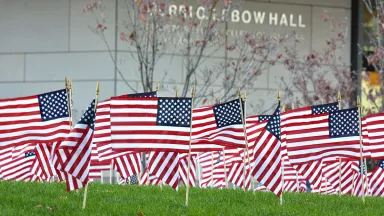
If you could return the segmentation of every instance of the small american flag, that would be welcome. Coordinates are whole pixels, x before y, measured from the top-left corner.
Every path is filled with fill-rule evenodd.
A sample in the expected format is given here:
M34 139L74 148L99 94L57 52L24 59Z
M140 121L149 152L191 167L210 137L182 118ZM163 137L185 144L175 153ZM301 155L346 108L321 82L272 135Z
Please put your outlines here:
M181 153L183 154L179 154L180 164L179 168L179 172L180 180L184 183L182 184L187 185L188 169L188 154L186 153ZM189 182L190 186L193 187L196 185L196 167L197 153L191 153L190 161Z
M224 146L234 148L244 148L245 146L243 126L241 114L240 104L240 100L235 100L224 103L215 105L209 110L210 114L214 118L208 118L204 124L197 125L193 127L193 138L192 145L205 144L212 144ZM205 124L211 125L209 131L205 130L202 130L198 127L205 126ZM205 133L200 133L203 131Z
M95 100L93 100L84 113L79 121L72 130L66 139L62 142L60 144L56 151L56 155L58 158L59 163L57 163L55 168L63 172L66 176L67 190L69 191L78 189L85 186L89 180L89 168L91 156L92 145L92 139L94 126L95 114L94 108L95 104Z
M111 132L112 150L117 152L138 151L166 151L187 152L189 148L191 120L191 98L167 98L163 97L153 98L139 98L117 97L111 99Z
M131 176L141 173L141 153L130 153L122 156L116 157L118 158L113 159L115 168L119 173L122 178L127 179Z
M324 159L329 159L333 160L336 157L355 159L360 159L360 146L359 123L359 116L357 108L354 108L315 115L306 115L287 119L286 138L289 159L292 164L300 164L312 162Z
M137 174L135 175L130 176L130 183L131 185L136 184L138 184L138 179Z
M282 176L281 168L280 145L281 136L280 129L280 101L277 107L264 129L259 136L255 143L254 162L251 174L257 181L261 183L278 196L281 196L282 192L282 186L281 182Z
M13 147L12 154L12 158L9 162L5 163L2 167L2 174L3 178L7 180L26 181L30 181L33 175L34 174L30 172L32 165L32 164L36 156L35 151L34 153L35 146L31 144L24 144L26 145L21 145Z

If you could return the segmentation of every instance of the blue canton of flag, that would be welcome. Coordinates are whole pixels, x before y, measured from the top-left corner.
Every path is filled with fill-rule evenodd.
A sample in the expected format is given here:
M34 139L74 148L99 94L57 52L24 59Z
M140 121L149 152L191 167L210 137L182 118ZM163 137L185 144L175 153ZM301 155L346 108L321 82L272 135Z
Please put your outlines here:
M144 98L151 97L155 97L157 96L157 92L155 91L151 92L138 93L134 94L128 94L128 97L133 97Z
M25 154L25 158L32 157L30 156L34 156L37 154L34 152L26 152Z
M382 160L379 165L380 168L384 169L384 160Z
M38 98L42 121L48 121L61 118L68 117L69 117L68 108L68 103L67 96L65 88L64 90L60 90L42 94L38 95Z
M158 104L157 121L157 125L162 126L188 127L192 126L191 125L191 108L192 98L168 98L162 97L158 99Z
M95 98L89 106L88 106L87 110L86 110L81 118L78 123L85 124L89 126L92 130L94 130L95 116L96 118L95 109Z
M277 138L279 139L277 140L281 140L281 136L280 119L280 102L279 102L277 107L272 116L270 117L266 126L266 129Z
M273 116L270 115L259 115L258 118L258 122L262 122L267 121Z
M227 126L232 125L242 124L241 112L240 108L240 104L239 100L235 100L221 104L215 105L213 108L215 118L218 129L219 128Z
M329 122L330 138L344 137L355 136L359 136L359 116L357 108L351 108L353 109L349 109L332 112L329 115Z
M316 105L311 107L312 111L312 114L320 114L336 111L340 110L339 109L337 101L336 103L325 104L321 105Z
M218 156L218 160L217 158L216 164L219 164L220 163L222 151L219 151Z
M137 175L134 175L130 176L130 183L131 185L136 184L138 184L138 180Z

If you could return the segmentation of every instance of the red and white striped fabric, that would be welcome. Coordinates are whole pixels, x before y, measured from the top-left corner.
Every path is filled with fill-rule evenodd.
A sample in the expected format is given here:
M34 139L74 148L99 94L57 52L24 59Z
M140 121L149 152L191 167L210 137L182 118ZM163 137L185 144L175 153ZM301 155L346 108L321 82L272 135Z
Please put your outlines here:
M148 166L149 170L149 174L158 177L163 183L167 184L176 190L178 190L179 170L179 158L178 153L172 152L151 152Z
M100 161L111 160L116 157L121 156L128 152L116 152L112 150L111 141L111 134L110 111L110 98L98 104L96 114L95 126L94 139L94 143L98 146L98 150L99 156ZM133 97L137 98L156 97L157 91L153 92L121 95L117 97Z
M5 180L27 181L31 181L33 174L31 171L31 169L34 159L36 158L34 150L35 150L35 145L31 144L23 144L25 145L21 145L13 147L12 155L11 160L10 160L2 166L2 175Z
M338 192L339 190L340 185L341 187L341 194L351 194L352 189L353 177L354 169L352 169L352 165L353 161L343 161L343 160L340 162L325 162L323 166L323 176L327 178L328 182L330 182L331 186Z
M360 172L355 172L353 176L353 187L352 194L355 196L362 196L363 187L362 182L362 180ZM368 176L364 176L364 186L365 196L369 196L372 194L369 183L369 179Z
M100 161L97 147L95 143L92 144L91 159L90 165L89 178L92 179L101 179L102 177L102 171L110 170L110 161L108 160Z
M254 161L251 174L257 181L261 183L278 196L281 196L283 188L282 179L281 163L280 148L280 102L278 105L272 116L269 119L267 124L255 142Z
M287 159L282 158L282 162L284 166L284 170L283 174L284 178L283 184L284 182L284 191L295 192L302 192L306 191L306 179L302 176L293 168L289 162L289 160Z
M111 100L111 132L112 150L117 152L136 151L168 151L187 152L189 148L190 134L191 104L191 98L140 98L118 97L113 97Z
M369 184L371 189L372 195L373 196L375 196L384 197L384 161L381 161L380 165L374 170L369 178Z
M124 155L113 159L114 161L114 169L117 170L122 178L127 179L131 176L133 175L140 174L141 172L141 153L129 153Z
M374 160L379 160L384 159L384 115L383 113L380 113L371 115L365 117L367 134L368 134L368 143L370 155L369 156ZM363 123L362 125L362 130L363 128ZM366 139L363 140L366 141Z
M180 180L184 183L182 184L187 185L188 167L188 155L187 153L183 153L179 155L180 161L180 165L179 170ZM190 169L189 173L190 173L189 181L189 185L193 187L196 185L196 174L197 162L197 158L198 154L196 153L191 153L190 162Z
M2 174L2 170L4 167L4 165L9 164L7 163L11 162L12 158L12 151L13 147L11 146L8 147L3 149L0 149L0 180L3 179L4 179Z
M240 104L240 100L234 100L228 102L211 106L206 107L199 109L194 109L194 121L192 124L193 145L216 145L224 146L228 148L245 148L244 131L241 115ZM215 150L207 147L200 151ZM195 146L194 147L195 151L197 151Z
M363 144L363 157L366 158L371 158L372 154L370 144L368 131L367 118L368 117L365 117L361 119L361 125ZM374 139L376 138L371 137Z
M250 190L251 188L251 180L252 176L250 176L250 167L248 163L247 153L245 148L241 149L238 149L238 154L231 153L233 155L226 153L232 150L225 150L226 155L230 155L229 159L233 158L232 164L227 165L228 170L228 180L237 186L243 188L244 182L244 175L245 177L245 184L247 189ZM246 118L246 131L248 143L248 152L250 159L251 166L255 162L255 157L253 157L254 153L255 146L255 142L258 138L260 134L264 129L270 116L268 115L262 115L258 116L251 116ZM245 171L244 173L244 160L246 164Z
M256 191L266 192L270 192L270 190L266 187L264 185L260 185L256 187L255 190Z
M200 187L203 188L209 187L212 183L214 166L215 161L217 161L219 154L216 152L205 152L199 156L199 163L201 167L202 173L202 175L200 181Z
M332 187L331 183L324 177L321 180L321 184L319 188L316 188L312 189L311 193L315 193L326 194L330 195L331 194L335 194L337 193L336 189Z
M56 141L64 139L69 132L70 128L69 126L68 103L66 89L55 91L37 95L16 98L4 99L0 99L0 120L1 124L0 129L0 149L5 148L11 145L15 146L19 145L42 142Z
M35 149L36 157L33 163L31 171L33 173L37 176L46 181L50 181L50 180L53 176L57 174L52 162L52 154L51 156L52 150L52 145L51 145L44 143L41 143L37 144Z
M159 185L161 181L158 177L149 174L149 170L146 170L141 177L139 184L142 185Z
M293 165L307 163L325 159L332 159L336 157L340 157L354 159L359 159L360 157L359 117L357 108L353 108L351 109L336 111L329 113L311 115L313 114L288 118L286 121L286 138L288 154L290 161ZM351 130L344 130L346 126Z

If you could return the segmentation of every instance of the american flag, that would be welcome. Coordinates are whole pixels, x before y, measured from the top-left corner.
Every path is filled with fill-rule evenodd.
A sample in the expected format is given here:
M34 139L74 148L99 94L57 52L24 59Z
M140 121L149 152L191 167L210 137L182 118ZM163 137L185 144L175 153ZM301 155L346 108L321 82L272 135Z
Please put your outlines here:
M115 168L119 173L121 177L127 179L131 176L136 175L141 173L141 153L129 153L124 155L113 159Z
M275 194L280 197L282 193L282 176L281 167L280 144L281 135L280 132L280 101L277 107L273 114L269 119L267 124L264 129L259 136L255 143L254 161L251 174L257 181L261 183L265 186Z
M289 159L292 164L300 164L312 162L324 159L333 159L336 157L355 159L360 159L360 153L359 116L357 108L353 108L316 115L306 115L287 119L286 132L286 139Z
M101 161L110 160L118 156L124 155L127 152L113 152L111 144L111 134L110 111L110 99L102 102L97 105L96 119L95 124L94 139L94 143L97 144L99 157ZM118 97L123 97L144 98L150 97L151 98L157 96L157 92L155 91L153 92L122 95Z
M0 148L5 148L10 145L15 146L25 144L36 143L46 141L50 142L57 141L64 139L69 132L70 128L69 125L68 104L66 90L64 89L37 95L17 98L0 100L0 120L2 123L0 130L1 135L0 140Z
M111 99L111 130L112 150L120 152L133 151L166 151L187 152L189 147L191 124L191 98L167 98L163 97L155 98L139 98L117 97Z
M186 153L181 153L180 155L179 153L180 165L179 170L180 180L184 183L182 184L187 185L188 169L188 154ZM197 158L198 154L196 153L191 153L190 160L190 167L189 176L190 174L189 181L189 185L193 187L196 185L196 172Z
M377 196L382 197L384 196L384 160L382 160L379 165L372 173L369 180L370 186L372 193L373 196Z
M384 159L384 114L382 113L377 113L379 114L375 114L367 116L364 120L366 121L366 133L369 137L363 141L368 141L370 156L373 160L379 160ZM362 122L362 130L363 128L363 120ZM364 130L363 133L364 135Z
M84 185L88 183L89 179L89 172L91 156L92 146L92 139L94 127L95 115L95 100L93 100L84 113L80 120L66 139L59 148L71 148L72 152L64 163L63 166L65 172L76 178L81 181ZM77 137L80 132L81 136ZM71 188L66 188L69 190Z
M94 108L95 104L95 100L93 100L84 113L79 121L72 130L68 136L60 145L56 151L57 156L59 161L59 166L56 168L64 172L66 175L67 190L69 191L78 189L85 186L89 180L89 167L91 158L92 142L93 130L94 128L95 112Z
M313 188L320 188L321 183L322 169L322 161L320 160L303 164L297 164L288 157L287 150L286 133L287 123L287 119L297 117L308 115L316 115L338 110L338 103L332 103L328 104L312 106L309 106L301 108L288 111L281 113L281 153L283 160L290 163L284 165L284 169L289 169L293 168L297 173L299 177L303 177L310 182Z
M106 160L102 161L100 161L98 151L97 146L94 142L92 145L90 168L90 170L89 175L90 179L101 179L102 177L102 171L105 170L110 170L110 161Z
M215 105L210 109L206 111L204 118L202 117L193 129L193 139L192 144L195 145L200 144L204 144L219 145L232 148L245 148L244 131L242 121L240 105L240 100L235 100L224 103Z
M283 189L284 191L295 192L302 192L306 191L306 186L305 181L306 181L304 177L299 174L298 173L290 164L288 159L282 158L282 159L284 166L284 173L283 171L284 181Z
M14 146L35 143L57 141L63 140L69 132L70 128L69 124L68 105L66 90L64 89L37 95L16 98L4 99L0 99L0 120L3 124L0 128L0 132L2 135L0 138L0 177L2 168L11 161L11 153Z

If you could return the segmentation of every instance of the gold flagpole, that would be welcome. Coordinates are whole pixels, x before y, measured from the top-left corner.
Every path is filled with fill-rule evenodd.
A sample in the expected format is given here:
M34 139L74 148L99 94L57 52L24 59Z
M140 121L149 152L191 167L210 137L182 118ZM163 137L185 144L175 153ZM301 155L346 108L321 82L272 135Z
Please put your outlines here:
M227 175L226 162L225 151L224 146L222 151L223 153L224 167L224 171L225 179L226 187L228 190L228 182Z
M94 112L96 112L97 104L98 104L99 90L99 81L97 84L96 90L96 94L94 108ZM82 208L85 209L86 205L86 201L88 188L88 181L85 187L84 195L83 200L83 204Z
M244 138L246 151L246 155L248 162L249 175L247 176L250 178L250 182L252 179L251 174L250 169L251 171L251 166L249 154L248 147L248 141L247 137L245 121L244 119L246 119L246 113L243 113L242 99L240 89L239 87L238 92L239 99L240 105L240 111L243 128ZM245 181L246 179L246 167L245 156L244 158L244 178L243 182L244 186L244 192L246 189ZM247 111L245 110L246 104L246 98L244 98L244 111Z
M284 205L283 204L283 200L284 184L284 165L281 155L281 150L280 148L280 153L281 165L282 177L281 184L282 192L280 198L280 206ZM280 102L280 91L278 88L277 95L277 100L279 104Z
M65 76L65 86L67 98L68 106L69 123L70 129L72 129L72 110L71 97L72 91L70 87L70 82Z
M189 190L190 183L189 185L190 177L190 169L191 151L192 133L192 117L193 113L194 99L194 88L192 88L191 97L191 109L190 126L190 136L189 145L188 158L188 162L187 179L186 197L186 206L188 206Z
M341 157L339 157L339 194L338 192L340 198L341 196ZM341 95L339 90L338 95L338 105L340 111L341 109Z
M295 169L296 181L297 192L299 192L299 188L300 186L298 176L298 171L296 170ZM294 104L292 101L291 107L292 111L294 108Z
M361 174L362 188L362 198L364 204L365 202L365 192L364 194L365 188L364 180L363 167L363 147L362 142L361 125L361 103L360 98L358 95L357 101L357 105L359 117L359 126L360 144L360 170Z
M282 156L281 159L281 163L282 177L282 191L284 191L284 160ZM284 113L286 108L284 104L282 107L282 113L283 111Z

